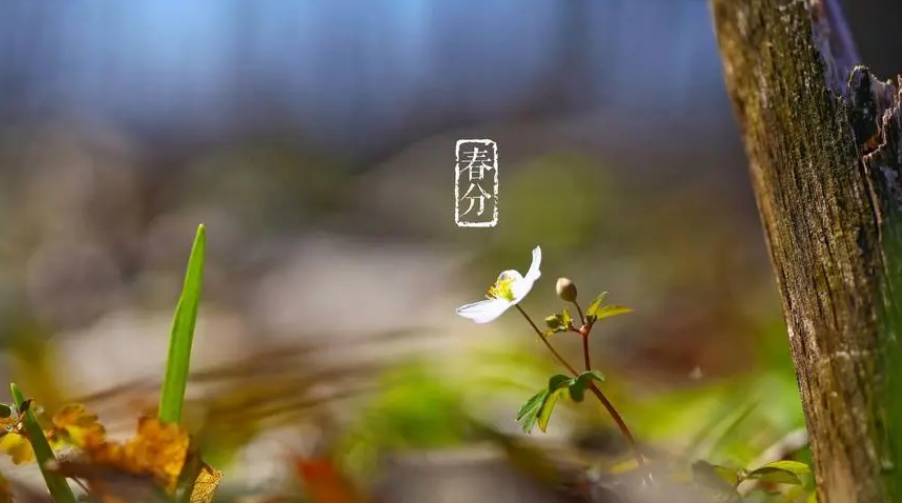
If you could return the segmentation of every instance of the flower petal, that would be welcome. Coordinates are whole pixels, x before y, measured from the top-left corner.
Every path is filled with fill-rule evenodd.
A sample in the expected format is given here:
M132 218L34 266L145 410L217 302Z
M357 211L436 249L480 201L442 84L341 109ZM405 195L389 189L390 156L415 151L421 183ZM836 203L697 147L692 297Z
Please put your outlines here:
M479 324L491 322L501 316L507 309L513 305L511 302L505 299L489 299L459 307L456 311L458 315L470 319Z
M531 290L535 282L535 281L523 277L520 281L514 282L511 286L511 291L513 295L512 305L519 303Z
M532 262L529 269L524 278L532 282L534 282L540 278L541 274L540 268L542 257L541 248L538 246L532 250Z
M507 282L514 283L522 280L523 278L519 272L515 270L506 270L499 274L496 284Z

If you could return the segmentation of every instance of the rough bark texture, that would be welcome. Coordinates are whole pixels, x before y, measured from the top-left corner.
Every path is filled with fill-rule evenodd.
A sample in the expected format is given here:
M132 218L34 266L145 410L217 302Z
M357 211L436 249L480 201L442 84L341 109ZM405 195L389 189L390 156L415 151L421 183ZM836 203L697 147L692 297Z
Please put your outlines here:
M900 127L897 86L874 79L864 67L851 68L857 58L833 4L814 0L710 0L728 88L745 142L756 197L782 300L816 467L820 503L889 502L900 496L897 443L901 419L892 403L902 397L887 398L892 386L889 369L902 365L895 357L893 310L889 271L895 269L895 259L885 251L900 204Z

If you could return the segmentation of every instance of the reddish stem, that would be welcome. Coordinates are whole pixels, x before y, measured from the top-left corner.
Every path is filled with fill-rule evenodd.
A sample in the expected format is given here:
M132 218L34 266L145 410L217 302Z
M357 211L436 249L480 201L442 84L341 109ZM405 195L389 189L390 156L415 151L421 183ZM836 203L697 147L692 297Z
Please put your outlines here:
M620 414L594 382L589 381L589 389L601 403L617 425L635 455L638 465L645 473L646 478L651 484L652 480L650 472L646 468L645 463L637 442ZM542 341L555 357L574 377L579 375L578 371L563 358L560 354L550 343L547 338L520 306L515 305L534 330ZM589 350L589 330L585 330L583 337L583 348L586 371L591 371L591 364ZM580 333L584 333L581 328Z

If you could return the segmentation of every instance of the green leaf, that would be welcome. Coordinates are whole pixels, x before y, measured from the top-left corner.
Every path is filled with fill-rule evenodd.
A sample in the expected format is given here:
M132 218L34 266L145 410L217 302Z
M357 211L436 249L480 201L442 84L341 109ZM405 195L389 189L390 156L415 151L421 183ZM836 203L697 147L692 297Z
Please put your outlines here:
M559 333L567 331L567 326L564 317L559 313L554 315L546 317L544 321L546 325L549 329L544 332L544 336L550 336Z
M701 485L721 492L730 493L734 493L738 485L744 478L744 473L740 470L712 464L704 461L699 460L693 464L691 468L694 480Z
M625 306L617 305L607 305L599 308L594 314L594 319L595 321L620 315L630 313L633 311L631 308Z
M6 419L11 417L12 415L12 408L9 404L0 403L0 419Z
M763 482L799 485L805 484L803 478L810 473L810 468L806 464L794 461L777 461L766 464L748 473L747 478L752 479L759 480Z
M596 314L597 310L601 307L604 301L608 294L607 292L601 292L589 306L586 312L587 321L593 322L597 319Z
M203 280L205 241L205 228L202 223L198 227L189 259L182 292L175 312L170 339L170 343L165 376L161 391L159 410L159 419L164 422L173 423L180 423L189 373L191 351Z
M530 398L520 409L516 417L516 421L522 423L522 428L525 433L530 433L534 427L538 417L539 412L549 392L548 389L543 389Z
M601 373L595 370L584 372L575 378L570 385L569 388L571 398L576 402L582 402L584 398L586 388L592 380L596 381L603 382L605 378Z
M558 374L549 378L547 387L534 395L522 406L518 412L516 420L521 423L524 433L530 433L537 423L541 431L545 432L552 413L557 402L561 396L567 393L569 388L574 381L571 377L563 374Z
M565 308L560 314L562 324L565 329L569 327L572 324L573 320L569 312L569 308Z
M34 452L37 463L45 481L47 487L55 503L76 503L76 499L65 478L51 471L48 466L56 461L54 454L34 412L29 409L24 413L24 424L26 434ZM17 409L21 411L25 406L26 401L22 392L15 383L10 383L10 390Z
M570 394L570 390L575 382L575 379L563 374L558 374L551 377L548 384L547 393L538 415L537 422L541 431L545 432L555 407L560 398Z
M553 376L549 379L547 391L552 392L556 391L559 389L570 386L573 380L573 378L563 374L558 374Z
M547 390L548 392L539 412L537 421L539 428L543 433L546 432L548 424L555 406L560 398L568 393L568 387L562 387L555 390Z

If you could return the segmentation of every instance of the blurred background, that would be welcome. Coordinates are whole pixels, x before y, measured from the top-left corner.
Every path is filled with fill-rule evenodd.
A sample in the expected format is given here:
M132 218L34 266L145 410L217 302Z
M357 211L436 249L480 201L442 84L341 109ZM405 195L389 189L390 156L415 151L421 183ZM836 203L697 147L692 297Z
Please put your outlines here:
M562 307L553 290L557 276L574 279L584 306L601 290L636 312L601 324L593 333L593 360L609 379L604 388L642 442L657 452L743 466L804 424L782 320L738 133L726 94L708 7L703 0L356 0L37 3L10 0L0 3L0 376L17 382L49 410L69 400L83 400L114 431L130 432L136 416L153 408L164 364L171 320L195 227L205 222L208 236L205 288L195 346L188 418L212 462L226 471L222 498L252 494L322 501L473 501L474 494L502 501L559 501L569 468L615 464L629 457L611 422L596 403L562 407L545 433L523 438L514 419L517 408L558 370L523 319L512 313L479 327L453 313L457 306L480 299L501 270L527 270L533 246L544 248L543 277L522 305L537 321ZM494 229L458 229L453 218L454 143L461 138L491 138L499 144L500 222ZM896 75L902 52L891 21L902 8L871 0L844 6L864 59L883 79ZM563 333L553 340L572 361L581 361L579 341ZM15 467L26 482L37 470Z

